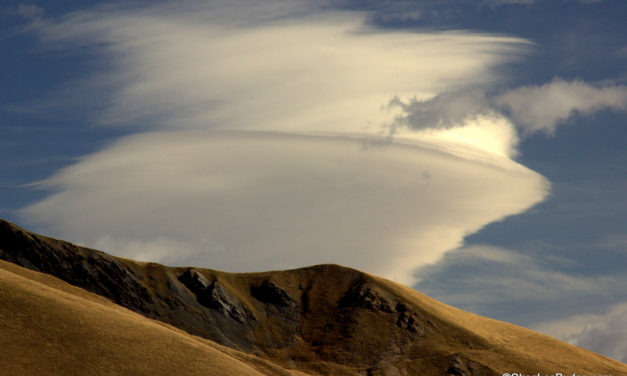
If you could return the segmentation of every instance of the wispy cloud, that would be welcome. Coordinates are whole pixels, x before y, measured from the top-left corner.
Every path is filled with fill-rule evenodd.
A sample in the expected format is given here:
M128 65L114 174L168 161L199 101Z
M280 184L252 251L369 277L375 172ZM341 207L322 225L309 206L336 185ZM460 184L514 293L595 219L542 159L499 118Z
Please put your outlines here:
M547 252L538 252L532 256L531 252L479 244L471 244L447 253L439 262L417 269L416 276L420 281L414 288L447 303L480 314L526 326L564 340L580 332L587 322L603 321L599 313L626 298L624 287L627 280L623 273L577 273L574 260L555 256L549 251L550 245L534 244L533 249L544 248ZM583 347L611 356L616 354L611 351L596 344ZM615 341L623 343L625 336L620 333ZM570 319L574 312L578 312L576 319Z
M627 348L627 304L623 303L627 296L623 288L627 282L624 273L585 274L572 271L574 259L556 259L549 251L545 256L538 252L533 256L526 252L480 244L474 244L449 252L436 264L419 269L417 275L422 281L416 285L417 289L445 302L474 312L523 325L565 341L624 362ZM537 243L533 248L542 248Z
M539 132L549 136L554 134L558 126L564 125L576 115L587 116L603 110L627 111L627 86L621 85L587 83L582 81L567 81L557 78L543 85L521 87L505 91L499 94L487 94L485 89L463 89L445 93L426 99L418 99L414 98L406 100L394 97L389 106L398 107L402 110L393 124L397 126L404 126L416 129L463 127L468 120L482 115L505 116L514 123L524 137Z
M423 280L424 287L429 289L428 284L438 273L450 272L456 268L466 268L458 281L466 286L455 286L454 280L448 281L449 284L437 287L438 291L433 292L452 304L484 309L489 303L505 304L509 302L526 302L530 304L537 301L552 302L567 295L612 294L625 282L612 276L601 277L595 276L585 277L581 275L573 275L552 268L550 259L538 259L507 249L486 245L468 245L447 254L447 256L435 265L423 268L417 272L417 277ZM489 273L482 272L489 270Z
M596 314L582 314L566 317L562 319L535 325L533 329L541 331L581 347L613 358L623 362L627 362L627 303L623 303L614 305L604 313Z
M128 256L140 255L175 264L194 264L236 271L291 267L327 262L342 263L410 283L414 267L436 261L446 251L460 246L465 236L492 222L525 210L544 198L549 188L544 178L512 160L517 139L512 123L497 114L473 117L463 128L442 127L436 131L402 127L393 141L379 148L363 148L364 141L378 137L384 125L393 123L400 111L386 106L395 95L407 107L407 98L428 98L474 85L485 86L499 81L498 66L515 58L528 42L520 39L463 32L398 32L377 30L363 24L363 13L322 11L305 2L217 2L176 2L144 7L107 6L69 15L40 29L43 42L64 48L82 47L110 62L111 69L84 80L76 91L98 88L92 83L110 83L96 92L104 105L96 118L102 125L141 130L57 173L41 185L55 192L23 210L24 217L46 232ZM166 255L162 249L182 243L183 253ZM448 121L457 117L450 106L442 106Z
M554 134L557 127L576 115L590 115L600 110L607 109L618 111L627 111L627 86L621 85L597 85L579 81L567 81L555 78L552 82L542 85L521 87L504 93L493 99L495 105L508 111L514 122L519 125L524 133L528 134L540 131L550 135Z
M200 131L143 133L130 137L61 171L44 184L58 192L27 208L24 213L31 223L45 224L47 231L94 246L106 244L98 241L104 236L111 240L108 245L149 242L159 235L172 243L194 244L194 252L171 251L177 256L164 258L161 251L152 255L155 261L166 261L177 264L194 264L237 271L245 271L333 262L349 265L411 283L413 269L419 265L436 261L444 251L458 247L467 233L476 231L486 224L525 209L543 198L547 184L541 177L504 157L487 154L493 161L471 154L466 159L446 152L446 147L455 147L454 142L427 140L413 146L392 143L383 148L365 151L361 147L362 140L340 136L318 137L270 133ZM147 251L125 247L106 250L128 256Z
M219 3L209 6L194 2L175 7L160 6L134 10L111 8L73 14L62 22L50 24L42 30L46 43L80 46L99 46L104 58L111 59L113 68L97 82L106 85L101 94L111 104L102 111L98 119L101 123L156 128L190 128L253 129L339 131L361 131L367 127L378 126L389 115L379 109L394 96L430 96L452 85L458 86L493 82L499 78L495 67L514 58L511 53L527 43L520 39L460 32L436 33L379 32L363 25L363 15L358 13L320 11L299 2L266 3L260 10L256 4L240 2Z
M44 9L38 6L34 5L19 4L15 10L14 9L14 14L22 17L32 21L40 20L44 16L45 12Z

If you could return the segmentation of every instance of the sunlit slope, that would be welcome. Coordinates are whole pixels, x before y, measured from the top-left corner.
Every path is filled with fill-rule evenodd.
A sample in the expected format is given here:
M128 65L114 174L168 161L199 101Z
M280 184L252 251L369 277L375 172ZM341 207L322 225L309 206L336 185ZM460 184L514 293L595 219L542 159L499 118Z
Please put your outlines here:
M121 258L28 232L8 222L0 221L0 258L59 278L97 294L140 314L176 327L181 331L149 320L142 324L177 334L182 342L191 341L188 356L170 355L175 359L193 359L201 344L218 351L228 360L233 358L256 367L252 372L266 370L270 361L277 366L270 374L279 375L287 369L322 375L415 375L430 376L451 375L464 376L501 375L505 373L550 374L627 375L627 365L517 326L477 316L440 303L412 289L379 277L337 265L319 265L299 269L258 273L231 273L199 268L174 268L154 263L143 263ZM159 357L173 346L143 346L144 341L114 336L127 356L138 346L151 354L142 359ZM140 322L141 318L102 299L95 301L94 295L72 287L73 294L112 311L118 310ZM100 335L91 333L101 354L108 354L116 345L96 342ZM58 322L59 335L74 336L75 326ZM146 363L149 369L168 369L151 361ZM92 360L79 357L75 361L87 366ZM40 330L52 329L33 325L32 337ZM74 305L75 316L80 317L82 305ZM3 307L4 315L20 309ZM36 288L27 292L43 294L44 289ZM117 324L110 322L102 327L115 328ZM183 331L211 340L206 342ZM46 365L53 358L40 360ZM71 323L81 321L71 317ZM76 342L68 340L67 347Z
M53 277L34 272L0 260L0 375L218 375L231 376L291 375L277 367L247 354L238 354L233 351L129 311L103 298L67 284Z
M488 365L499 374L507 373L540 374L552 375L558 373L569 375L575 374L600 375L627 375L627 365L617 361L583 349L534 331L515 325L487 318L460 310L437 301L410 288L376 276L372 276L382 288L387 289L406 301L421 307L428 316L432 315L461 330L451 333L449 345L452 351L458 352L461 356ZM468 338L478 338L485 345L484 349L464 346ZM463 333L467 333L468 337L464 338Z

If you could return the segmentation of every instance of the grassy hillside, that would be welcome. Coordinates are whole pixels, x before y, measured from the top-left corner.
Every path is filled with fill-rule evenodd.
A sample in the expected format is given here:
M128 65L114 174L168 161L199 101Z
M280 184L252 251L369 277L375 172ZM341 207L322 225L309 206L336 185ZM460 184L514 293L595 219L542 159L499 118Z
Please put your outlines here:
M0 375L205 375L227 376L298 375L302 373L289 372L258 358L229 349L127 310L99 296L68 284L50 276L28 270L0 260L0 345L2 360L0 364Z
M471 314L440 303L412 289L372 275L337 265L321 265L293 270L238 274L198 268L173 268L158 264L136 262L31 233L7 222L0 221L0 258L59 278L84 290L71 286L53 277L2 263L0 348L10 349L10 362L1 365L9 375L20 367L45 367L43 371L34 373L71 374L82 369L105 370L103 374L192 374L235 375L258 374L285 375L296 370L309 374L336 375L451 375L464 376L501 375L505 373L542 374L627 375L626 365L524 328Z

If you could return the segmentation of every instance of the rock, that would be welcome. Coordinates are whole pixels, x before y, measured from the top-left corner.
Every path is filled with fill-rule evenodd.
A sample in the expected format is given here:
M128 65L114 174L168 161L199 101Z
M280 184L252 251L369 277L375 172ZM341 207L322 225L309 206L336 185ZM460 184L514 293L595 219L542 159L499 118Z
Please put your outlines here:
M210 282L200 273L194 269L190 268L183 274L178 279L189 289L196 294L206 289L210 286Z
M270 304L279 307L291 307L295 305L295 301L282 289L277 286L277 285L270 281L265 281L261 284L256 286L251 287L251 295L257 300L265 304Z
M31 234L5 221L0 221L0 259L8 261L33 270L53 275L69 283L108 298L116 303L140 313L149 315L155 313L155 302L147 289L143 286L141 277L130 268L114 257L99 251L92 250L54 239Z
M251 310L242 302L238 299L224 286L216 280L216 281L199 295L199 302L207 307L215 309L224 314L226 314L238 322L243 323L248 320L257 321Z
M367 309L374 312L383 311L381 312L392 313L393 311L390 302L383 297L381 293L371 288L366 286L362 282L350 288L347 292L338 302L340 307L359 307Z
M449 367L446 372L446 376L470 376L473 374L469 370L464 360L458 355L454 358L453 362Z
M245 323L247 320L256 321L256 318L250 309L240 300L225 286L220 283L217 279L211 282L199 272L190 268L186 272L179 276L179 280L191 291L195 294L198 302L205 307L216 310L224 315L229 317L241 323Z
M420 335L424 335L424 331L419 325L419 319L418 315L410 310L406 305L402 303L398 303L395 308L397 315L397 323L396 323L399 328L407 330L412 333Z
M401 373L398 368L395 367L391 365L379 365L379 366L371 368L370 368L366 371L366 375L369 376L401 376Z

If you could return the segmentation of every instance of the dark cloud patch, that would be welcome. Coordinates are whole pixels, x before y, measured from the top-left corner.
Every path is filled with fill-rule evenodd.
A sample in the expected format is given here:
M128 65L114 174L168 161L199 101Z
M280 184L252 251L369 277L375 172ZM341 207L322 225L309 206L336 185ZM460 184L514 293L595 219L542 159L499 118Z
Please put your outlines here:
M388 106L393 108L397 107L401 109L403 113L396 117L396 124L415 129L445 129L463 125L466 120L471 119L479 115L488 113L491 111L487 100L482 90L477 89L475 90L470 90L451 92L438 95L430 99L424 100L418 100L415 98L405 101L399 97L395 97L389 102Z
M401 113L396 118L392 128L402 126L412 129L445 129L462 126L467 122L481 115L504 114L515 124L523 136L527 137L538 132L548 135L554 135L558 126L571 122L575 116L590 116L604 110L609 110L621 113L627 111L627 85L589 83L577 80L567 81L556 78L542 85L523 86L494 95L487 94L481 89L470 89L447 92L425 100L412 99L406 100L395 96L389 103L387 108L401 108Z

